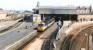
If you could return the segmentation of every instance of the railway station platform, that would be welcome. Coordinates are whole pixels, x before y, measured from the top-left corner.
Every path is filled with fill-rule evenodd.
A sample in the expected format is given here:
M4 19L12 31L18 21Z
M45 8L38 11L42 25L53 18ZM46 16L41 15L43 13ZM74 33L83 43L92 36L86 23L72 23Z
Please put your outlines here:
M70 26L72 24L71 21L64 21L63 25L59 32L57 34L56 40L54 41L54 45L56 45L56 48L52 50L60 50L60 46L63 40L66 36L65 32ZM60 40L57 40L58 39Z

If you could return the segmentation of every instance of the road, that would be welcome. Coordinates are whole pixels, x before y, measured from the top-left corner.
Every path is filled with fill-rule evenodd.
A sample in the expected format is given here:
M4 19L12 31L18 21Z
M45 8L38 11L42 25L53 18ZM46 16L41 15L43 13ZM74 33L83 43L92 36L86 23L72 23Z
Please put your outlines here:
M82 23L80 23L80 24L78 23L78 24L76 24L73 27L71 27L71 30L68 32L67 33L70 33L65 37L64 41L62 42L62 44L61 44L61 49L60 50L88 50L91 49L89 48L90 45L89 44L90 44L90 41L92 41L92 40L89 40L89 36L92 34L93 31L93 22L84 22L84 23L82 22ZM76 27L76 25L78 26ZM80 26L81 25L81 26ZM71 31L72 30L72 31Z
M32 28L36 27L31 25L33 24L29 22L23 22L20 26L16 28L11 30L12 31L7 32L6 31L4 35L0 36L0 50L2 50L6 48L8 48L6 47L18 41L29 34L31 32L35 30ZM26 28L25 30L25 26L28 26L27 30Z
M69 50L81 50L86 49L84 50L89 50L89 41L88 43L89 39L88 40L90 32L91 31L85 30L83 31L82 31L78 34L76 38L72 40L71 41L69 48Z
M93 32L93 26L91 26L87 28L83 30L82 29L80 33L79 31L79 34L73 39L71 41L72 44L70 46L70 50L93 50L93 45L92 38L89 38L92 36Z

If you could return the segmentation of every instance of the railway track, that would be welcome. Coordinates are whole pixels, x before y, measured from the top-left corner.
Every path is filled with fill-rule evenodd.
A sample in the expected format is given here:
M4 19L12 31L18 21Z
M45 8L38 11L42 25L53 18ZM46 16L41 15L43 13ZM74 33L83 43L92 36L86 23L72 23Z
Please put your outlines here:
M88 32L89 34L88 30L83 30L85 31L81 31L80 34L78 34L76 38L72 39L71 40L70 47L69 45L69 50L81 50L86 49L84 50L89 50L89 41L88 43L89 39L89 35Z
M15 28L16 28L24 22L20 22L18 21L17 23L13 25L8 27L8 28L5 29L0 31L0 33L7 32L5 31L11 30Z
M57 28L56 26L54 29L55 24L52 25L52 26L45 31L41 33L40 31L37 36L36 36L25 45L22 47L20 47L22 48L18 50L42 50L42 46L45 46L42 44L45 44L45 41L49 40L51 35L52 35ZM51 31L50 32L50 30L51 30ZM43 49L44 49L44 48L43 47Z
M69 50L69 46L70 46L71 39L73 36L74 35L69 35L63 39L65 40L63 41L61 46L60 49L61 50Z
M42 34L44 33L36 32L38 35L34 36L28 41L16 50L21 50L27 46L25 45L27 45L31 42L32 43Z
M53 50L53 42L56 38L56 37L58 30L57 28L56 31L55 31L50 35L48 39L44 40L44 42L42 46L41 50Z

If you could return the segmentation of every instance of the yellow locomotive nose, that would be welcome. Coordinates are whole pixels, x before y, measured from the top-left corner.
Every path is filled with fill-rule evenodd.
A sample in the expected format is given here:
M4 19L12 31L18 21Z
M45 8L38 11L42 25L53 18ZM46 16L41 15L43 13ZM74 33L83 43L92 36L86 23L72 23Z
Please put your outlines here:
M44 22L40 22L40 24L38 24L37 30L40 31L44 32L43 31L45 30L45 25L44 27L45 23Z
M40 31L44 31L44 28L42 27L38 27L37 30Z

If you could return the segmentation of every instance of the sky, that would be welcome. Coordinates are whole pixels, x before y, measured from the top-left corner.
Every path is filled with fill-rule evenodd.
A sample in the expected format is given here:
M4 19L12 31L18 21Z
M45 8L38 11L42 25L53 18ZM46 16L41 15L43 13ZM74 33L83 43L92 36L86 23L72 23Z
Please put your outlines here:
M2 0L0 2L0 8L6 9L9 10L31 10L35 7L36 7L38 1L39 1L41 7L42 6L88 6L93 5L93 0Z

